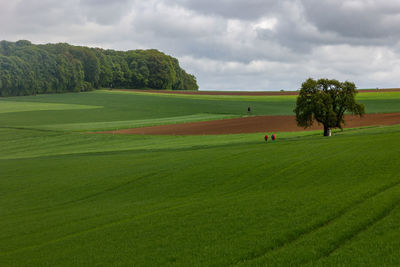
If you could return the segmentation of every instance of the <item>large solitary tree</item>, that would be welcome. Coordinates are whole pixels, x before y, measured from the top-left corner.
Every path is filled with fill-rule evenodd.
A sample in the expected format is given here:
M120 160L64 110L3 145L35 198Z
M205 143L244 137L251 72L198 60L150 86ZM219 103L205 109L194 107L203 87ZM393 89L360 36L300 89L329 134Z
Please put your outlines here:
M324 136L329 136L331 128L338 128L342 129L342 125L344 122L344 115L346 111L361 117L365 112L365 108L363 104L360 104L355 101L355 95L357 91L355 84L351 82L340 82L336 80L322 79L316 80L309 78L303 83L298 97L296 103L296 107L294 111L296 114L297 125L306 128L312 126L314 121L316 121L324 126Z

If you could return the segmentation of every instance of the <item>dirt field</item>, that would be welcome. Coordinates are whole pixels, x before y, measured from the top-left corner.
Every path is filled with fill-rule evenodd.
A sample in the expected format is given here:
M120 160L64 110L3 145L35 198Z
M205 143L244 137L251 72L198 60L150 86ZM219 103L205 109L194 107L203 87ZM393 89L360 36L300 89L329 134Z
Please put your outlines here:
M229 134L265 132L279 132L300 131L304 131L304 129L296 125L295 116L255 116L253 117L249 117L211 121L156 126L113 131L97 132L100 133L127 134L141 134L164 135L206 135ZM400 124L400 113L389 113L385 114L366 114L364 117L360 118L356 116L345 116L346 125L343 127L348 128L364 126L381 125L389 125ZM306 130L315 130L322 129L322 125L318 126L317 124Z
M118 90L125 91L148 92L153 93L176 94L199 95L233 95L254 96L258 96L267 95L265 96L271 95L269 96L278 95L298 95L298 91L271 91L249 92L241 91L235 92L229 91L231 92L217 91L176 91L154 90L138 90L120 89L116 89ZM391 89L374 89L360 90L359 93L374 92L400 92L400 88L393 88Z

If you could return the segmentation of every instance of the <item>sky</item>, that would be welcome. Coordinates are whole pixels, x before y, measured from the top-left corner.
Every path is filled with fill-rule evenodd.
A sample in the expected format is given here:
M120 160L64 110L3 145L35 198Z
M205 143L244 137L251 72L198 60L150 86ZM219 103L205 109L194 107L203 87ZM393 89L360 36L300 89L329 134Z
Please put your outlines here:
M144 0L0 0L0 40L16 41L21 39L28 40L36 44L66 42L70 44L119 50L147 49L154 48L177 58L186 71L196 76L200 90L297 90L308 77L353 81L358 88L387 88L400 87L400 1L394 0Z

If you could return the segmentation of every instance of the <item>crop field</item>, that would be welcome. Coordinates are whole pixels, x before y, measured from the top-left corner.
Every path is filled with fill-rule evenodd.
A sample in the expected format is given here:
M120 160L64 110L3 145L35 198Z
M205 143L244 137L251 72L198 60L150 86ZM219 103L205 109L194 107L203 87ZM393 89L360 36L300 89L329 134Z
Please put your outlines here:
M181 95L99 90L92 92L0 98L0 266L233 266L298 266L377 266L400 265L400 125L359 127L335 131L330 138L323 137L321 130L277 133L277 141L264 143L264 132L216 135L129 135L93 133L108 130L266 115L293 115L296 96L257 96ZM369 92L357 95L357 100L365 104L367 113L400 113L400 92ZM251 115L247 113L248 105L252 107Z

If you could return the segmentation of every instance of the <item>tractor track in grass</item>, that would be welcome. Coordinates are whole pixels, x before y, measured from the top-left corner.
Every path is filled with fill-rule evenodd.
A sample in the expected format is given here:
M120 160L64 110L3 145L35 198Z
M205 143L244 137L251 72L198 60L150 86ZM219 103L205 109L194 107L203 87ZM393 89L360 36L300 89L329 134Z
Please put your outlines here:
M276 240L277 246L270 246L260 250L260 251L246 256L234 264L233 265L241 264L261 258L274 251L277 251L291 245L296 243L299 240L328 226L332 223L346 215L347 213L371 199L384 193L400 185L400 181L396 181L383 186L374 192L365 194L349 205L343 208L331 216L326 220L317 223L306 229L299 231L297 235L285 240ZM398 199L393 203L384 209L376 215L370 220L365 223L361 223L355 230L341 238L338 241L333 248L322 254L316 259L311 259L301 264L305 264L313 260L319 260L328 257L343 246L345 244L357 236L388 216L400 203L400 199Z
M400 199L396 200L398 201L393 202L390 206L383 210L375 216L374 215L373 219L365 224L361 225L356 231L348 235L341 239L337 245L332 249L326 253L321 257L319 258L328 257L331 255L336 251L352 240L361 233L366 231L384 219L390 215L395 208L399 206L400 202Z
M30 215L30 216L38 214L45 212L49 212L63 208L67 208L79 204L90 201L95 201L97 197L107 194L126 187L134 183L152 176L157 173L155 172L151 173L126 181L122 182L118 184L102 190L88 194L79 198L70 200L52 205L47 207L38 207L23 211L26 215ZM7 217L12 217L19 216L20 212L16 213L4 214L4 218Z
M125 134L174 135L205 135L236 134L266 132L281 132L306 131L303 127L298 127L296 121L295 116L289 115L281 115L277 116L251 116L239 118L187 123L163 125L128 129L96 132L97 133ZM400 113L378 113L376 114L366 114L362 117L350 115L345 115L345 128L351 128L367 126L375 126L400 124ZM322 130L322 126L315 123L312 127L305 129L307 130Z
M117 219L108 222L103 224L98 225L81 230L76 231L59 237L42 242L38 244L34 244L23 247L10 250L6 251L0 251L0 256L7 256L29 250L39 249L49 245L55 244L64 241L84 235L99 231L108 229L117 225L120 225L131 221L140 219L156 214L169 211L176 210L180 208L192 205L194 203L188 202L179 203L174 206L166 206L156 207L155 210L149 211L144 213Z

